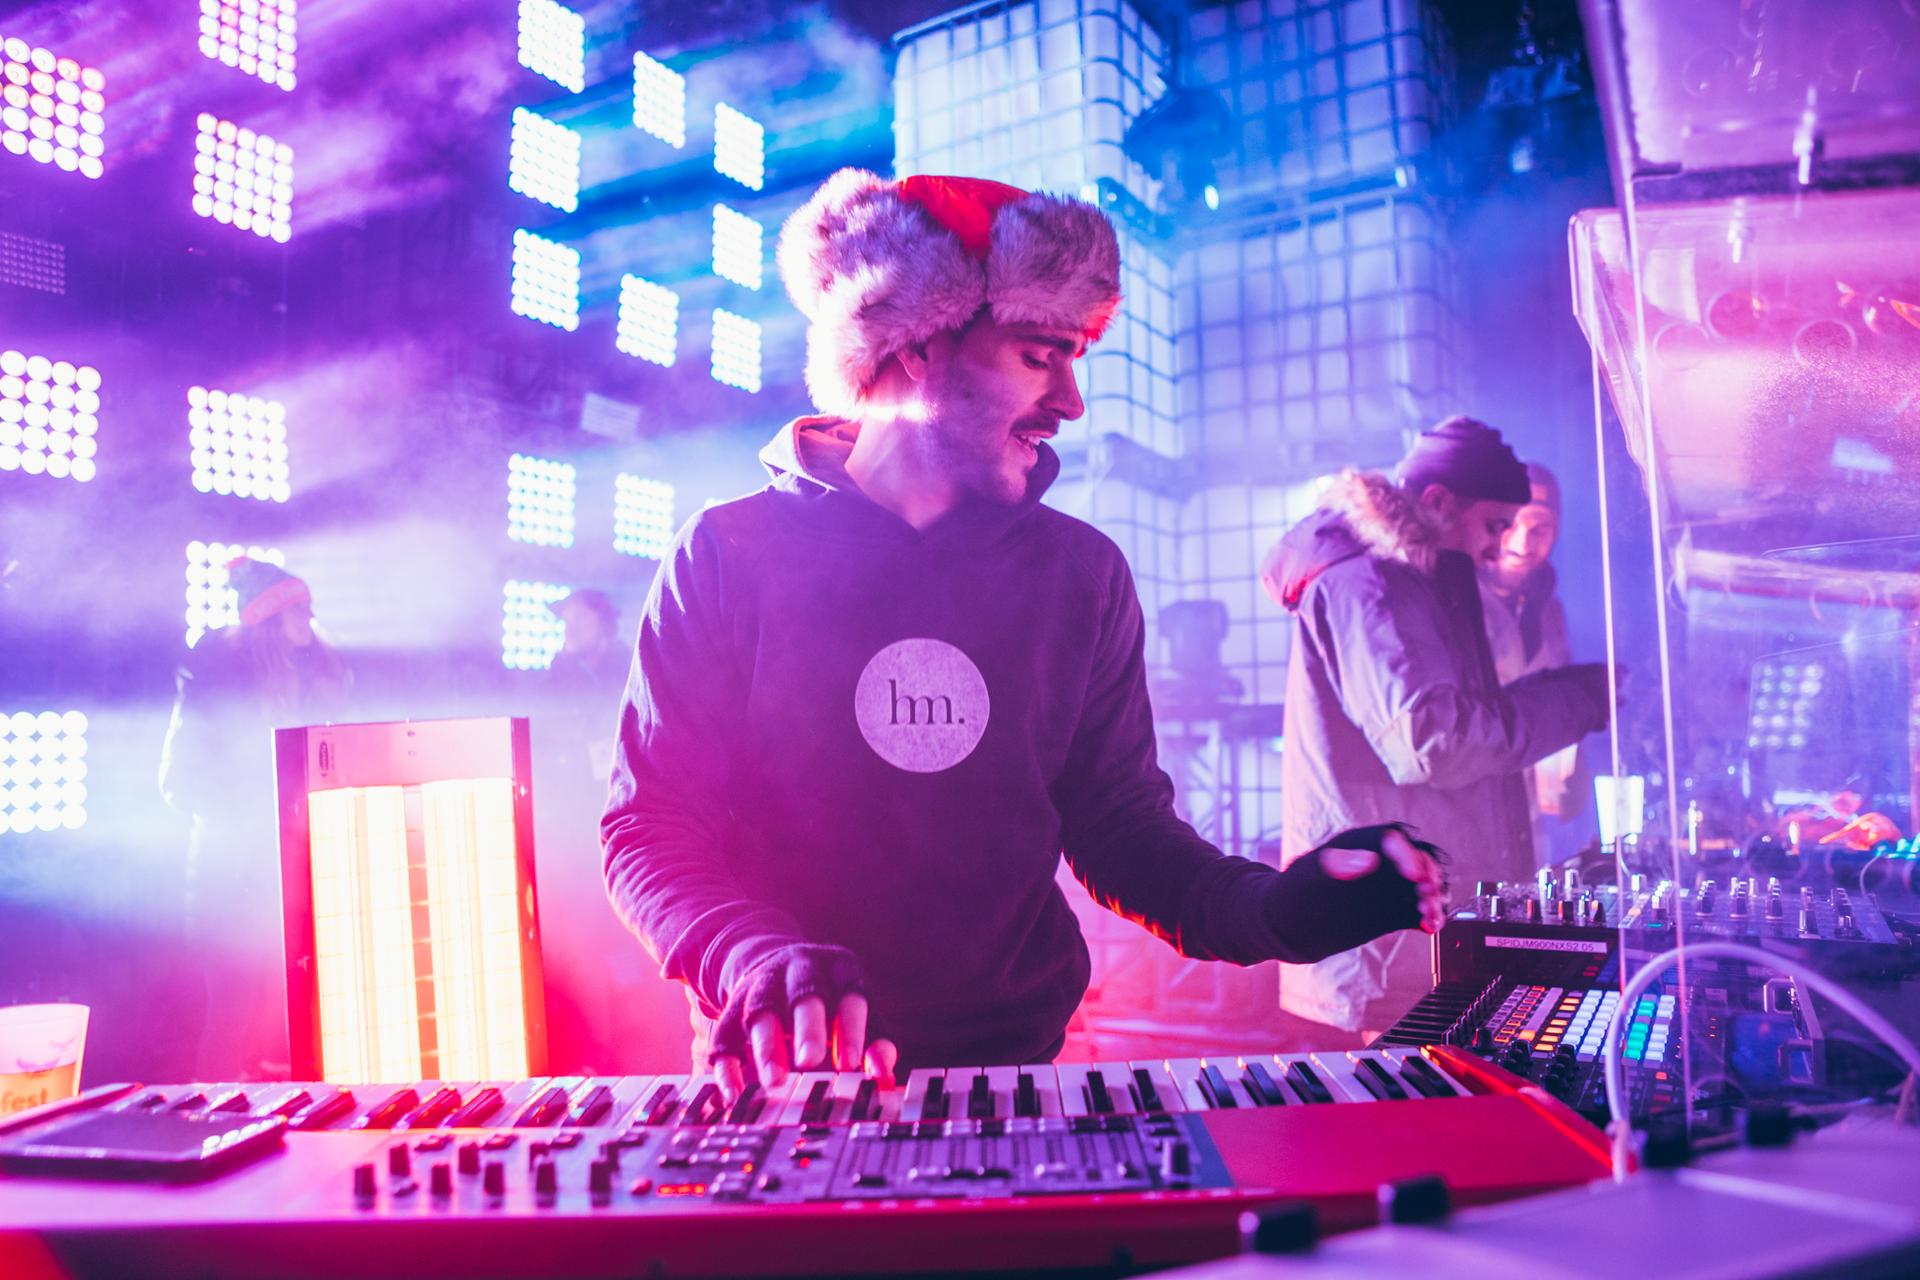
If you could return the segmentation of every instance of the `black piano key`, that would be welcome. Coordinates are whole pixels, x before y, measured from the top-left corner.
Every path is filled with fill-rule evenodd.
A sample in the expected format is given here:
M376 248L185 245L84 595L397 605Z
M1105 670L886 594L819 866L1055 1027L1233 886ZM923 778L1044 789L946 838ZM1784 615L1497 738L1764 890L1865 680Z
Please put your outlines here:
M556 1123L564 1114L567 1101L566 1089L554 1086L543 1091L523 1108L510 1123L510 1127L539 1127Z
M443 1086L418 1106L397 1121L392 1128L399 1130L437 1127L459 1107L460 1097L458 1090L450 1086Z
M1297 1061L1287 1065L1286 1076L1304 1102L1315 1104L1329 1104L1335 1101L1330 1090L1308 1063Z
M944 1077L936 1076L930 1080L923 1104L922 1117L926 1119L945 1119L948 1113L948 1100L945 1089Z
M1136 1101L1143 1112L1156 1113L1163 1112L1165 1108L1150 1072L1144 1068L1136 1068L1133 1072Z
M974 1077L967 1102L967 1116L971 1119L996 1119L995 1104L987 1075L983 1073Z
M1276 1106L1285 1104L1286 1098L1283 1091L1262 1062L1247 1063L1242 1079L1243 1084L1252 1100L1259 1106Z
M251 1105L245 1088L237 1088L212 1100L208 1107L209 1112L231 1113L248 1111Z
M613 1093L611 1087L606 1085L597 1085L588 1090L578 1101L572 1104L565 1123L569 1127L587 1127L599 1124L611 1110L613 1105Z
M877 1115L877 1101L878 1083L871 1076L862 1079L858 1086L850 1109L849 1120L855 1122L866 1120Z
M391 1129L394 1123L418 1106L420 1100L415 1089L409 1087L400 1089L351 1124L352 1129Z
M1355 1078L1378 1100L1405 1100L1409 1095L1380 1063L1374 1059L1366 1058L1356 1062Z
M173 1104L171 1110L182 1111L195 1110L205 1107L208 1101L208 1097L204 1092L196 1090L184 1095Z
M1443 1075L1423 1057L1411 1054L1402 1060L1402 1077L1416 1090L1428 1097L1451 1097L1456 1095Z
M1233 1096L1229 1085L1218 1068L1211 1065L1205 1065L1200 1070L1197 1083L1203 1095L1213 1109L1229 1109L1237 1107L1237 1101Z
M700 1087L689 1102L682 1118L682 1123L696 1125L709 1125L719 1120L724 1103L719 1085L710 1081Z
M806 1124L822 1124L830 1121L833 1104L833 1098L830 1080L818 1080L812 1085L801 1115L801 1123Z
M747 1082L741 1094L727 1114L727 1122L731 1124L752 1124L766 1104L762 1095L762 1088L758 1082Z
M1090 1112L1097 1115L1114 1114L1116 1107L1106 1080L1100 1071L1094 1070L1087 1075L1086 1086Z
M348 1089L336 1089L332 1094L312 1104L292 1119L292 1127L299 1130L309 1131L324 1129L350 1112L356 1104L355 1095Z
M304 1090L296 1090L279 1101L276 1105L264 1114L268 1117L291 1117L308 1106L312 1102L311 1095Z
M504 1094L498 1087L487 1086L478 1090L448 1118L447 1125L452 1128L476 1127L482 1124L504 1106Z
M1015 1117L1040 1117L1041 1108L1034 1079L1031 1073L1023 1071L1019 1074L1014 1106Z
M657 1126L667 1124L678 1109L678 1091L674 1086L663 1084L657 1088L648 1100L645 1110L644 1123L650 1126Z

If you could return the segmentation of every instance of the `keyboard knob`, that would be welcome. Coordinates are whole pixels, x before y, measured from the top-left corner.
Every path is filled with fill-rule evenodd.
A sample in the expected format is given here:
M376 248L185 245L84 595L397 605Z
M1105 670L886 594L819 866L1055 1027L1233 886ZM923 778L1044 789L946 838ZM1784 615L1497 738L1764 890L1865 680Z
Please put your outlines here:
M556 1195L558 1187L557 1170L555 1163L550 1159L542 1159L533 1166L533 1176L534 1192L537 1198L545 1202L551 1202Z
M479 1143L470 1141L460 1144L457 1153L457 1169L460 1174L470 1176L481 1173L481 1152Z
M497 1160L492 1160L485 1163L482 1176L482 1185L484 1193L489 1197L497 1199L504 1197L506 1188L505 1169L504 1162Z
M1242 1213L1239 1222L1243 1252L1274 1255L1304 1253L1314 1248L1318 1237L1317 1213L1310 1203L1294 1202Z
M432 1196L438 1198L447 1198L453 1194L453 1182L452 1167L445 1161L437 1161L431 1165L429 1172L429 1189Z
M376 1167L370 1162L363 1162L354 1167L352 1175L352 1193L357 1200L372 1200L376 1193Z
M395 1178L406 1178L411 1176L411 1167L410 1150L405 1143L401 1141L388 1149L388 1163L390 1175Z
M1450 1194L1445 1180L1434 1174L1383 1184L1377 1189L1381 1221L1396 1224L1416 1224L1437 1222L1447 1217L1450 1211Z
M588 1188L590 1196L597 1200L603 1200L611 1197L615 1165L609 1159L595 1160L589 1167Z

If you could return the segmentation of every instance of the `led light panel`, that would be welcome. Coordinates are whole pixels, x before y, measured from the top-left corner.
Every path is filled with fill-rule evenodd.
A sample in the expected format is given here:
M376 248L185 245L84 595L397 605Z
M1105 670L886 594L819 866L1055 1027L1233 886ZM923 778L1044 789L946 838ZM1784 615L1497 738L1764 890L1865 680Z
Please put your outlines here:
M509 537L517 541L547 546L570 547L574 542L576 475L575 468L570 464L514 453L509 460Z
M512 274L512 309L517 314L571 331L577 329L579 321L580 254L575 250L522 229L515 231Z
M289 239L293 149L271 137L203 112L197 118L193 208L195 213L284 244Z
M615 346L625 353L665 366L673 366L676 358L679 296L671 290L631 274L622 276Z
M756 290L762 286L764 254L763 244L764 230L759 221L721 204L714 207L712 230L712 251L713 269L720 277Z
M258 546L194 540L186 545L186 643L191 647L208 631L239 623L238 593L230 585L227 565L233 560L243 556L285 568L284 554L277 549Z
M623 473L616 475L614 518L614 549L621 553L658 559L665 556L672 543L675 493L672 484Z
M104 74L13 37L0 40L0 149L91 178L99 178L103 174Z
M712 311L712 340L711 375L717 381L751 392L758 392L761 387L761 327L755 322L722 309Z
M736 109L724 103L717 103L715 109L715 167L718 172L756 191L762 188L765 172L764 130L761 125Z
M684 77L644 53L635 53L633 67L633 122L635 126L679 148L685 144L686 90Z
M286 503L290 496L289 466L284 404L264 398L195 386L188 393L192 483L199 492Z
M296 0L200 0L199 49L208 57L289 92L295 87Z
M584 88L584 18L552 0L520 0L518 8L518 55L520 64L576 93Z
M79 828L86 822L86 716L78 711L0 714L0 835Z
M564 625L549 606L571 593L569 587L549 582L510 580L504 586L502 661L507 668L520 670L549 668L564 639Z
M523 108L516 108L513 115L511 143L509 185L512 190L567 212L577 210L580 175L581 137L573 131Z
M90 481L96 474L95 458L101 376L95 368L13 350L0 350L0 471Z

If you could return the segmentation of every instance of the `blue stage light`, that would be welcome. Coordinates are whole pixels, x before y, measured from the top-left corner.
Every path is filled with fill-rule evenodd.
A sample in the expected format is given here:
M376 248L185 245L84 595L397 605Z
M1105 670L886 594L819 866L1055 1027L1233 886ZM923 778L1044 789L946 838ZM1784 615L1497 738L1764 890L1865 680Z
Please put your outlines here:
M509 458L508 533L512 540L546 546L570 547L574 542L576 479L575 468L570 464L515 453Z
M761 326L755 322L722 309L712 311L712 340L711 375L715 380L751 392L761 390Z
M264 398L195 386L188 391L192 483L197 491L285 503L290 497L290 472L284 404Z
M551 610L550 606L570 594L570 587L549 582L508 580L504 587L502 647L502 664L512 670L547 669L564 641L564 624Z
M104 76L100 71L13 37L0 40L0 149L91 178L99 178L103 174Z
M87 718L81 711L71 710L61 714L53 711L0 713L0 834L77 829L86 822Z
M98 422L100 375L94 368L12 350L0 351L0 473L13 471L86 482L95 476L96 435Z
M616 477L614 520L614 549L621 553L658 559L664 557L671 545L674 534L674 487L666 482L620 473Z
M551 0L520 0L518 7L518 55L520 64L576 93L584 88L584 18Z
M208 57L287 91L295 88L296 0L200 0L199 48Z
M239 623L238 595L230 584L227 565L233 560L242 556L284 567L285 557L278 549L258 546L194 540L186 545L186 643L191 647L205 632Z
M713 270L721 277L753 289L760 289L763 280L764 230L759 222L722 204L714 207L712 231Z
M512 273L512 308L515 313L571 331L577 329L579 321L580 254L575 250L522 229L515 232Z
M512 190L567 212L577 210L580 180L581 138L577 133L523 108L514 109L511 141L509 184Z
M685 145L686 89L685 78L644 53L636 53L633 62L633 124L677 148Z
M625 353L665 366L673 366L676 358L679 296L671 290L631 274L622 275L615 346Z
M290 212L293 153L291 147L266 135L202 112L197 119L193 212L285 244L290 237Z
M765 173L765 147L763 126L724 102L715 106L715 167L718 172L756 191L762 189Z

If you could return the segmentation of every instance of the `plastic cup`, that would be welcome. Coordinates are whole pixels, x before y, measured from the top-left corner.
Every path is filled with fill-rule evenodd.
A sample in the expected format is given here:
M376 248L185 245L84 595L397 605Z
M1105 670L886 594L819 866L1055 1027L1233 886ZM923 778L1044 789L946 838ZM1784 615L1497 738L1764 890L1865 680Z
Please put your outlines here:
M1637 775L1599 775L1594 778L1597 816L1603 846L1614 847L1623 842L1637 840L1643 831L1645 806L1645 777Z
M0 1119L40 1105L73 1097L78 1089L89 1007L81 1004L51 1003L0 1008Z

